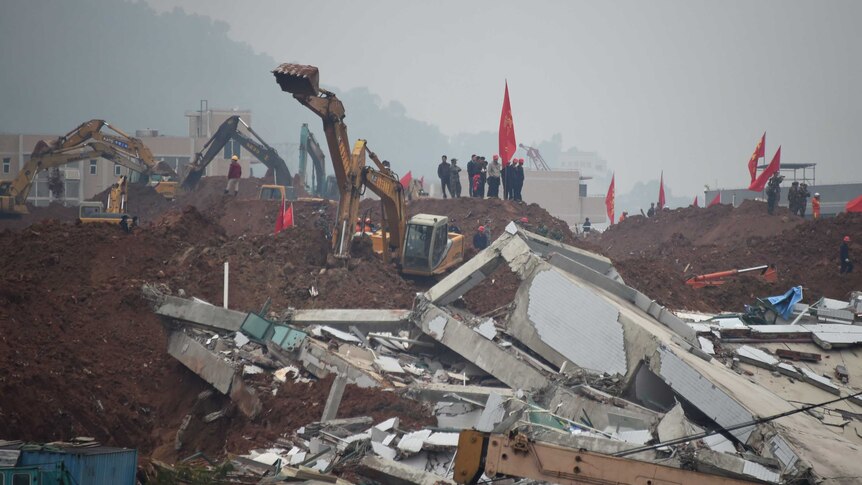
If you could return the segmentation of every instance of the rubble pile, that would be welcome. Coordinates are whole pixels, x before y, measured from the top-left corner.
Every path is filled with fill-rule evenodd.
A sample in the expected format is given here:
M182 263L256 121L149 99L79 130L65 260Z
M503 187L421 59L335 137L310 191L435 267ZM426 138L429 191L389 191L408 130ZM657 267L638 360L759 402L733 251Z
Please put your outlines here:
M647 293L658 301L673 308L707 311L717 311L740 308L758 296L783 292L791 286L802 285L813 300L820 297L847 298L850 292L862 287L862 274L838 275L838 247L845 234L856 240L862 239L862 218L857 214L842 214L836 217L814 221L797 218L781 208L773 217L767 214L764 202L746 201L737 209L725 204L704 209L690 208L662 211L657 218L630 217L596 237L577 243L609 256L627 283ZM721 287L692 289L685 285L685 280L694 275L756 266L773 263L778 271L778 283L769 284L748 276L739 276Z

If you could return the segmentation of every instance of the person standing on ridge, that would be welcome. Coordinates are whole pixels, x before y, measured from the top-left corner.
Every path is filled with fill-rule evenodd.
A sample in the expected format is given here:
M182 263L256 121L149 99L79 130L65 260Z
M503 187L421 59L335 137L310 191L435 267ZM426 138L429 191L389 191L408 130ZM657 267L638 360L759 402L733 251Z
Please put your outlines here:
M449 187L450 179L450 166L447 160L447 156L443 155L441 158L441 162L438 166L437 174L439 179L440 179L443 198L446 199L447 197L447 188Z
M852 273L854 265L850 259L849 250L850 236L845 236L842 243L839 248L840 266L840 274L846 274Z
M477 154L473 154L470 161L467 163L468 187L468 193L469 197L474 197L473 186L473 177L476 172L476 167L478 160Z
M813 218L816 220L821 217L821 201L819 193L815 193L811 201Z
M775 208L778 204L780 200L780 184L785 178L776 172L769 179L766 190L767 200L768 207L767 205L768 214L773 214Z
M234 155L231 158L231 162L229 166L228 175L228 182L224 194L227 195L232 189L235 197L238 195L239 181L242 175L242 168L239 162L238 156Z
M457 164L457 159L453 158L451 161L450 170L450 180L449 184L450 196L453 198L461 198L461 188L460 173L462 170Z
M488 192L488 198L499 198L499 190L501 178L501 167L498 160L498 156L494 155L492 161L487 170Z

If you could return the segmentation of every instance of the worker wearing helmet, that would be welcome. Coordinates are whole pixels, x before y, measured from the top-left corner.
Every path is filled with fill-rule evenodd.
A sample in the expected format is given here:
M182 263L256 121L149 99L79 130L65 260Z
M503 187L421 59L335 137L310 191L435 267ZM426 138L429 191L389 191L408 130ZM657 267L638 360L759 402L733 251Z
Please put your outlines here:
M224 192L225 196L231 191L233 191L235 197L238 195L239 181L242 175L242 168L240 165L238 156L235 155L231 157L231 161L228 172L228 181L227 186Z
M487 234L486 234L484 226L479 226L476 233L473 238L473 244L475 248L479 251L483 250L488 247L489 243Z
M813 218L816 220L820 218L821 214L821 202L819 193L815 193L811 201Z
M363 227L365 233L372 234L374 231L372 221L370 217L366 217L364 223L365 221L364 228Z
M839 250L840 262L840 274L852 273L853 268L853 264L850 259L849 250L850 236L845 236Z

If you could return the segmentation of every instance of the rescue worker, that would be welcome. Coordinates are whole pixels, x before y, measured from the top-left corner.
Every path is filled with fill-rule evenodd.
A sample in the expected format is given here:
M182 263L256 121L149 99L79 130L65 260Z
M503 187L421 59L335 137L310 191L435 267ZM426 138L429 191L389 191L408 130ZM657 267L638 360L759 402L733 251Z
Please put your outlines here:
M798 181L793 181L787 195L788 201L788 207L791 213L795 215L798 213L799 197L800 193Z
M477 232L473 238L473 245L476 249L480 251L488 247L489 244L487 235L485 233L485 226L479 226Z
M242 168L240 165L238 156L234 155L231 158L231 162L229 166L228 175L228 180L226 188L224 192L225 195L229 194L230 190L234 192L234 196L238 196L239 182L242 175Z
M522 196L521 192L523 187L524 179L523 159L518 159L517 165L514 165L512 173L513 177L513 199L517 201L522 201Z
M648 218L653 218L655 215L656 214L655 203L651 203L646 215L647 215Z
M626 218L628 215L628 213L624 211L623 211L620 216L618 222L619 223L623 222Z
M122 215L119 223L119 227L126 233L130 233L132 231L131 230L128 223L128 216L126 215Z
M363 225L361 217L357 217L356 219L355 228L355 233L360 235L363 231Z
M852 273L853 269L853 264L849 257L849 250L850 236L845 236L839 250L840 264L840 274Z
M450 179L450 166L447 160L447 155L442 155L441 162L438 166L437 173L441 183L442 194L444 199L448 198L447 197L447 188L449 187Z
M499 190L501 179L501 167L498 160L498 156L494 155L490 164L487 169L488 193L488 198L499 198Z
M511 161L507 161L504 159L502 163L501 177L501 181L503 185L504 196L504 200L508 200L512 198L512 168L515 162L515 158Z
M821 202L819 193L815 193L811 201L813 218L816 220L821 217Z
M467 163L468 187L468 194L470 197L474 197L473 188L473 176L476 172L476 167L478 160L478 156L475 154L473 154L470 161Z
M449 184L450 196L453 198L460 198L461 194L461 188L460 173L462 170L457 164L457 159L453 158L451 161L450 170L450 186Z
M487 179L487 162L484 157L480 156L478 162L477 169L477 173L473 176L476 177L476 184L474 188L474 196L483 199L485 195L485 187Z
M785 178L776 172L770 178L767 185L766 191L768 207L768 214L773 214L775 208L780 200L780 184Z
M585 222L582 224L583 230L585 234L591 232L591 223L589 217L585 218Z
M797 212L799 216L804 218L807 207L808 201L809 196L810 198L810 193L808 190L808 185L804 182L800 184L800 186L797 195Z

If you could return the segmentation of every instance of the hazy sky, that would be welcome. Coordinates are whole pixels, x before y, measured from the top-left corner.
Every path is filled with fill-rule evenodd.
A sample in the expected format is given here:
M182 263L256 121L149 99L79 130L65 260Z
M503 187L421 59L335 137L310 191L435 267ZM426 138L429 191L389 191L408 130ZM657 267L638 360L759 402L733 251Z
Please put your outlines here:
M768 158L781 143L784 162L818 162L818 182L862 181L862 27L862 2L858 1L465 1L419 1L145 0L159 12L179 7L229 23L230 36L279 61L318 65L323 83L343 89L365 86L385 99L402 102L410 116L438 125L446 134L497 129L504 83L508 78L517 134L521 142L538 141L562 132L564 145L599 152L616 171L619 190L627 190L636 180L656 178L663 168L666 181L680 193L701 191L703 185L738 186L747 183L746 163L761 133L766 130Z

